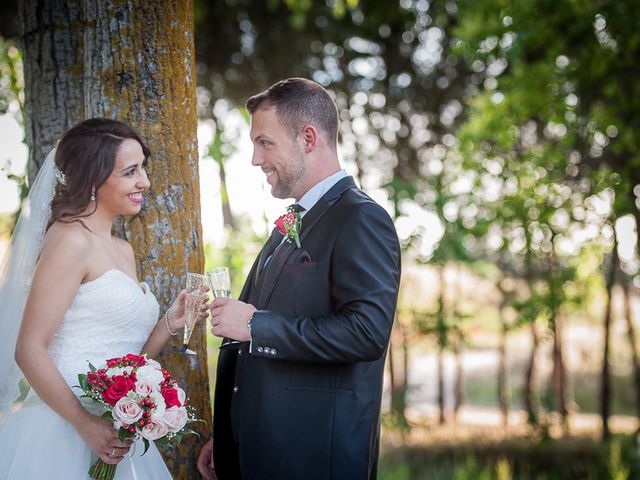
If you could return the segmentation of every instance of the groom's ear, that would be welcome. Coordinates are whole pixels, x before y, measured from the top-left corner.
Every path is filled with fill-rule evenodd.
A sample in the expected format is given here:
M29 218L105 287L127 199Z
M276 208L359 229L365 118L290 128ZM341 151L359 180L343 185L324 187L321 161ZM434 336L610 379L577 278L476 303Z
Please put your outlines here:
M305 125L301 131L301 136L303 143L303 148L305 153L310 153L316 148L318 140L318 131L314 126L310 125Z

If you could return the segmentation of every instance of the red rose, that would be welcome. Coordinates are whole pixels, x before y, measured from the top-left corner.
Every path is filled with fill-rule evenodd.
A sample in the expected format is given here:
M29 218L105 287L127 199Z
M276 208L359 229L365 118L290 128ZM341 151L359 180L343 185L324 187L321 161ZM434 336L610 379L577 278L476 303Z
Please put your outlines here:
M165 401L167 409L173 406L181 407L181 403L178 397L178 393L176 389L172 387L164 385L161 390L161 393Z
M127 378L123 376L114 376L114 383L110 385L107 389L100 393L101 394L105 402L111 405L115 405L119 399L123 397L131 390L135 389L135 382L131 378Z
M282 215L274 222L277 227L282 234L286 234L286 229L284 226L284 222L286 215Z
M274 222L280 233L287 236L289 240L293 240L295 243L297 248L301 248L299 236L301 225L301 218L300 213L291 211L286 214L282 215Z

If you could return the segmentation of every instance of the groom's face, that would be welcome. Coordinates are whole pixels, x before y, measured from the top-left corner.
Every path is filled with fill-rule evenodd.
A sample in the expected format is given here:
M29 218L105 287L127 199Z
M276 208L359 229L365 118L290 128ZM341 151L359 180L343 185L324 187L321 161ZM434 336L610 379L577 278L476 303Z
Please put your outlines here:
M297 138L280 123L277 112L275 108L259 108L252 116L250 135L254 146L252 165L260 167L265 174L267 181L271 186L271 194L277 198L294 198L298 200L304 192L304 182L306 171L306 164L303 150L297 143Z

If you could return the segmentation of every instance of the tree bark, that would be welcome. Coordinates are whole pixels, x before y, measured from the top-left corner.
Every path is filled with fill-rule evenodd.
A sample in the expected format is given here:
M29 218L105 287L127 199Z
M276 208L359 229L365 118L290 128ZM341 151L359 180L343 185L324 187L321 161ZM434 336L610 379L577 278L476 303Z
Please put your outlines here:
M464 401L464 372L462 358L462 354L464 343L464 339L462 331L458 325L455 333L456 333L454 341L454 352L456 368L454 391L454 410L453 412L454 422L457 422L459 410Z
M618 245L615 229L613 229L613 248L611 254L611 263L606 282L607 302L604 323L603 360L601 376L600 399L602 426L602 439L607 441L610 437L609 421L610 409L610 386L611 380L610 376L609 353L609 349L613 301L612 296L616 273L619 268Z
M84 107L84 94L82 86L83 68L83 30L81 18L81 0L22 0L19 4L19 15L22 33L19 44L23 52L25 88L25 122L27 143L30 147L28 167L29 180L33 180L49 152L55 145L57 139L62 132L85 118Z
M525 373L525 378L523 395L524 397L525 409L527 413L528 423L535 426L539 425L539 407L535 389L536 365L536 359L540 341L536 323L537 322L533 321L530 324L530 330L532 341L532 348L530 353L529 360Z
M504 308L504 303L500 311L501 332L500 336L499 351L498 382L498 396L499 406L502 413L503 423L504 428L508 428L509 418L509 406L510 400L508 379L506 346L508 333L508 326L503 312Z
M636 398L636 409L638 418L640 419L640 365L637 341L637 333L634 321L632 307L632 298L631 287L628 280L623 283L625 299L625 315L627 323L627 333L632 355L632 365Z
M558 311L552 313L551 323L553 328L553 383L556 399L556 407L561 416L563 431L565 435L569 433L568 411L567 404L567 387L566 370L564 362L563 349L563 330L562 317Z
M446 334L445 290L445 265L440 266L440 284L439 307L437 314L437 324L436 328L438 348L437 351L437 398L439 423L444 424L446 420L444 406L444 353L446 345Z
M394 326L393 342L390 344L388 353L391 385L391 412L396 424L404 430L409 426L406 416L406 394L408 383L408 353L407 338L404 325L396 318ZM401 356L398 356L398 343L400 344Z
M204 266L199 195L193 23L193 5L191 0L176 0L103 2L99 0L47 1L25 0L21 6L24 45L27 124L28 137L32 148L31 161L36 166L54 144L54 139L68 127L84 119L98 116L121 120L137 130L153 152L148 170L151 186L140 215L127 222L116 222L116 233L130 242L135 250L139 277L148 283L165 311L184 285L186 271L202 272ZM159 359L189 394L191 405L208 426L195 426L208 439L211 422L211 411L206 364L205 323L194 331L190 346L199 353L192 357L165 352ZM195 465L201 442L194 436L188 436L177 448L163 449L163 454L175 478L195 478L199 476Z

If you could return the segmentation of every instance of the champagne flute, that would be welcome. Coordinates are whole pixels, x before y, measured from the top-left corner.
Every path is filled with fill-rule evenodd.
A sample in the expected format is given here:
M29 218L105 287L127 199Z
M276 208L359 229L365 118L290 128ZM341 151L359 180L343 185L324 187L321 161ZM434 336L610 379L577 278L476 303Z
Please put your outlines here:
M231 298L231 285L229 268L225 267L220 267L214 269L208 273L214 298ZM222 349L237 347L241 342L237 340L226 338L224 338L219 348Z
M210 285L209 278L205 275L188 272L187 275L186 289L187 293L185 303L186 318L183 333L183 344L180 352L190 355L194 355L197 353L187 347L200 313L200 308L205 299L207 289Z

